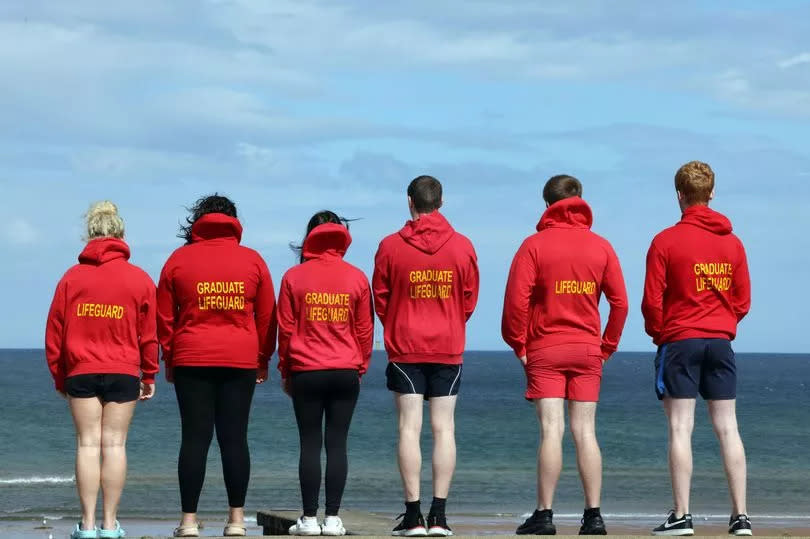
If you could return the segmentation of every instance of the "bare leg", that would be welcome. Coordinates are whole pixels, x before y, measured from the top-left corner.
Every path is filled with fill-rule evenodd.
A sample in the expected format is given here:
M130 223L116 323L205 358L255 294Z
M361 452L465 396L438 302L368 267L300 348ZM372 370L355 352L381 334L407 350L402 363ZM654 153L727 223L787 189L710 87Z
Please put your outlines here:
M576 446L578 470L582 481L585 497L585 508L591 508L600 507L600 500L602 477L602 458L595 432L595 421L597 402L591 402L569 401L569 413L570 429Z
M445 397L435 397L430 399L430 412L431 426L434 440L432 464L433 468L433 496L447 499L456 464L456 448L454 428L454 414L457 396L447 396Z
M562 441L565 426L564 419L564 399L560 398L535 399L536 412L540 423L542 438L538 454L538 510L552 509L554 494L561 471L562 465Z
M663 402L669 425L669 463L672 485L675 515L678 519L689 512L689 503L692 468L692 453L691 442L694 423L695 399L687 399L665 398Z
M137 401L123 403L108 402L103 405L102 428L102 455L101 484L103 492L103 529L111 530L115 529L118 507L126 480L127 466L126 444L127 434Z
M74 398L70 397L69 403L77 433L76 474L77 488L80 500L82 512L82 529L91 531L95 526L95 512L101 474L100 451L102 430L102 402L97 398Z
M420 482L422 458L421 459L420 439L423 410L423 396L418 394L403 394L395 393L394 396L398 411L399 419L399 434L398 457L399 467L404 487L406 502L420 501Z
M727 477L734 515L741 514L747 514L746 503L746 459L744 447L739 434L736 416L736 400L708 400L709 412L715 433L718 439L724 462L725 472Z

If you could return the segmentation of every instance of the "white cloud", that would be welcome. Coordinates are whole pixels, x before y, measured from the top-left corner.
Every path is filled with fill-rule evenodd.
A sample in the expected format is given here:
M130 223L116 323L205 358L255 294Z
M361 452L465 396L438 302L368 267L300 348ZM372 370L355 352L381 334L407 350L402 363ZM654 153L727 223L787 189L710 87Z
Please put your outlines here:
M783 69L788 69L800 65L810 63L810 52L805 52L779 62L779 67Z
M40 235L34 226L26 220L21 218L12 218L3 229L3 237L8 244L19 246L28 246L37 243Z

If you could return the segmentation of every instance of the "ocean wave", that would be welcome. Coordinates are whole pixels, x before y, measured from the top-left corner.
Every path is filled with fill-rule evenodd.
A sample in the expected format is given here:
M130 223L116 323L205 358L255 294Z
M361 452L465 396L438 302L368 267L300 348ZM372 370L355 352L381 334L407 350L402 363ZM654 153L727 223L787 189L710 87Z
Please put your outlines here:
M0 478L0 485L25 485L48 484L66 484L75 482L75 476L31 476L33 477L11 478Z

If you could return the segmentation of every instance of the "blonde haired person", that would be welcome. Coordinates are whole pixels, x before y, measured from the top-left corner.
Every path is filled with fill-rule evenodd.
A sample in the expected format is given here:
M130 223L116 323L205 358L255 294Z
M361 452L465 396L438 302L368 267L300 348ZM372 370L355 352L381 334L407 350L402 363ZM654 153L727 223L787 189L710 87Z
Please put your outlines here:
M158 349L156 331L156 290L153 281L144 271L128 262L131 250L123 240L124 224L114 203L104 200L92 205L86 215L86 245L79 256L79 263L68 270L57 285L46 326L46 356L57 392L67 398L77 432L76 478L83 516L71 535L74 539L124 537L124 532L116 519L118 506L126 478L126 437L137 399L146 400L155 395L154 379L158 369ZM99 529L96 524L95 511L99 487L103 489L103 522Z

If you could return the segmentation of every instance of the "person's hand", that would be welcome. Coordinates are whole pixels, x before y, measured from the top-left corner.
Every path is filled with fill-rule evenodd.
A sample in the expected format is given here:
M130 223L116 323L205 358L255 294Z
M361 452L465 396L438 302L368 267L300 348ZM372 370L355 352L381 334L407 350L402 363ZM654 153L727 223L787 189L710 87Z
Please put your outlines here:
M603 368L604 366L607 361L607 359L606 358L602 358L601 361Z
M140 390L139 401L145 401L153 398L156 392L155 383L147 383L141 382L140 386Z
M526 357L525 355L518 358L521 363L524 367L527 365L527 355Z
M284 392L286 394L291 397L292 397L292 393L291 380L289 377L281 380L281 385Z
M171 366L166 366L164 370L165 378L168 383L174 383L174 368Z
M257 370L256 381L257 384L261 384L265 382L268 378L269 374L268 373L268 369L269 368L265 367L264 368L260 368Z

